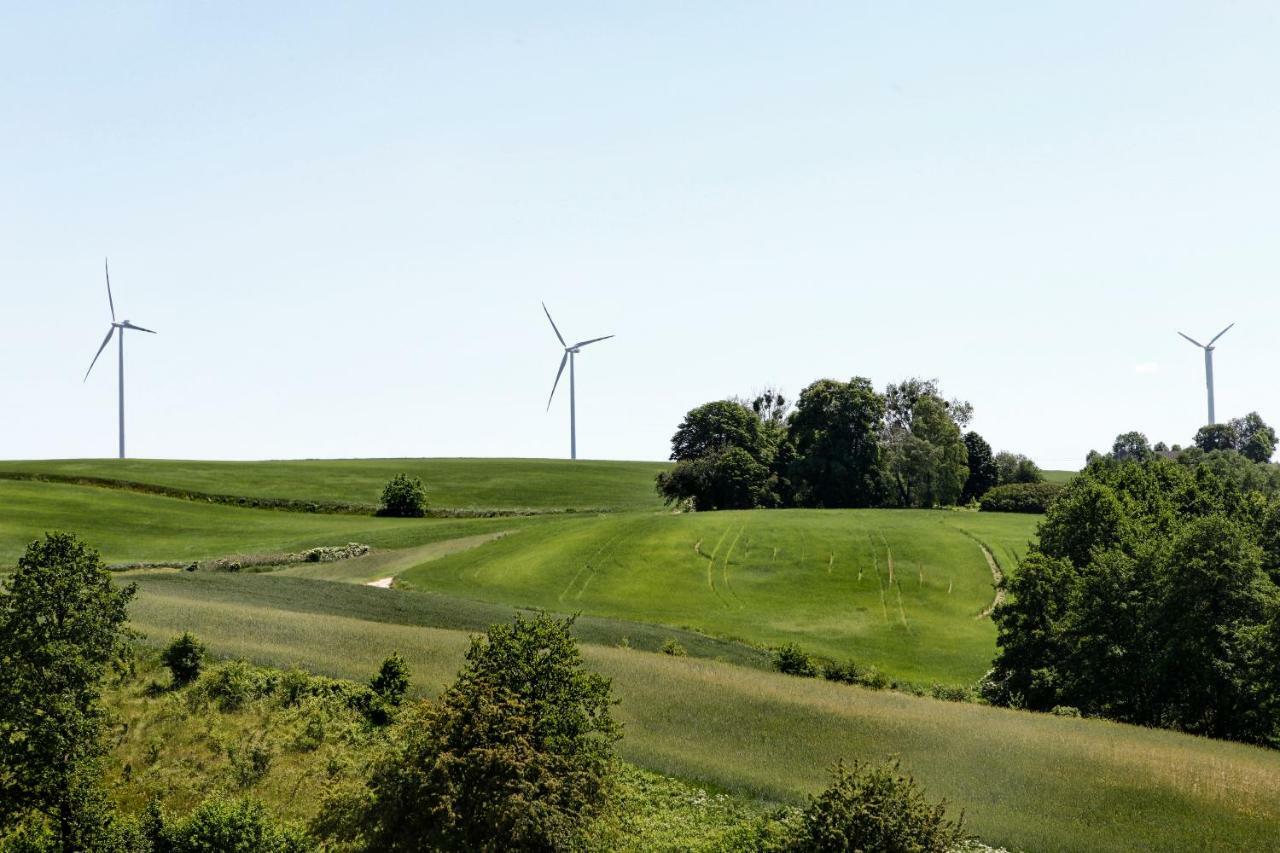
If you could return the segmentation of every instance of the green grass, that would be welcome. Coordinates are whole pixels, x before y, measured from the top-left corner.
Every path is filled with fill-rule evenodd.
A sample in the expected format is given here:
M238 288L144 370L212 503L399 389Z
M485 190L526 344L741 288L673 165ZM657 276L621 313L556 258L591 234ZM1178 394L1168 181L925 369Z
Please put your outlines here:
M879 666L893 678L919 682L973 683L987 670L995 647L991 620L976 618L994 599L992 574L976 540L989 541L999 560L1012 562L1031 538L1036 518L1007 514L882 510L773 510L690 514L620 514L591 518L559 518L532 525L482 548L456 553L400 573L402 585L507 604L674 625L768 646L794 641L815 655Z
M213 494L376 505L389 478L402 472L422 479L427 487L430 506L453 509L545 510L584 509L613 511L660 508L661 502L654 489L654 476L668 467L667 463L586 460L429 458L425 459L304 460L245 462L92 459L0 462L0 472L117 479Z
M530 520L522 518L472 519L390 519L356 516L332 516L248 509L90 487L0 480L0 566L11 566L29 542L50 530L75 531L110 562L189 560L239 553L267 553L357 541L381 548L398 548L516 528Z
M796 802L824 785L826 767L839 758L881 759L895 753L936 797L944 796L967 811L970 827L988 842L1029 850L1268 849L1280 818L1280 753L1162 731L879 693L700 658L677 658L588 641L583 650L588 664L612 677L625 730L622 756L646 768L759 798ZM410 661L416 689L432 695L455 675L468 639L465 628L424 626L432 617L421 599L396 591L267 575L248 577L149 573L133 610L134 623L156 644L190 628L219 655L239 655L274 666L300 665L327 675L364 680L391 650L399 650ZM456 603L442 598L436 613L457 614ZM399 607L413 610L413 623L393 615ZM305 584L321 587L299 605ZM489 618L477 610L470 618Z
M1071 481L1077 475L1077 471L1050 470L1041 471L1046 481L1052 483L1064 484Z

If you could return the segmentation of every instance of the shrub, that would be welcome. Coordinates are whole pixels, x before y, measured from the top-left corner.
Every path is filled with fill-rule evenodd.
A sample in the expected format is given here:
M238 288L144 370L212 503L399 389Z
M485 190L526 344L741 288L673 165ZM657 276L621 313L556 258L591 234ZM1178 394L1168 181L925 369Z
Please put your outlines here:
M161 659L163 664L170 670L174 685L181 687L193 683L199 676L203 666L205 647L190 633L184 632L182 636L174 639L164 650Z
M185 818L169 824L158 811L148 813L148 834L152 836L152 847L156 850L166 850L170 853L208 853L213 850L228 853L301 853L317 849L301 830L290 825L276 822L261 803L248 799L230 800L215 799L205 801Z
M996 512L1045 513L1052 502L1057 498L1064 488L1062 484L1046 483L1012 483L991 488L979 501L981 511Z
M966 687L960 687L935 683L930 690L930 694L933 698L946 701L957 702L968 702L973 700L974 694L970 688Z
M377 675L370 682L371 689L390 705L395 706L400 705L409 685L409 669L403 657L398 653L394 653L384 660Z
M220 710L230 712L239 710L250 701L259 697L267 692L267 682L263 675L244 660L233 660L215 671L205 680L204 689L207 696L215 702Z
M380 506L377 512L379 516L398 517L425 517L427 506L426 490L419 478L410 478L405 474L398 474L389 481L382 493Z
M1054 716L1074 718L1078 718L1082 716L1078 708L1071 706L1059 705L1053 707L1050 712Z
M857 683L862 686L870 689L879 690L887 689L890 685L890 680L886 675L873 666L861 668Z
M315 829L340 841L362 840L365 847L378 850L557 850L573 847L606 803L614 744L620 735L609 709L613 703L609 680L583 669L581 656L571 632L572 619L558 620L541 613L532 619L517 615L513 623L491 626L486 636L473 638L462 672L436 703L421 703L395 732L389 751L373 765L364 790L332 798L322 810Z
M682 657L687 656L687 651L683 645L673 638L668 638L663 644L661 648L662 653L676 657Z
M823 667L822 674L825 679L830 681L847 684L857 684L861 669L851 660L844 663L830 663Z
M898 762L894 761L882 766L854 763L851 769L839 764L832 770L832 784L811 801L785 849L799 853L832 853L855 850L865 853L897 853L902 850L923 853L946 853L968 840L963 831L963 817L953 822L946 817L946 803L930 804L913 778L900 775Z
M815 677L819 674L817 667L813 660L794 643L788 643L778 648L775 652L773 661L775 669L785 674L803 677Z
M238 785L242 788L249 788L267 775L275 753L269 746L261 743L251 743L244 749L233 745L228 750L228 757Z

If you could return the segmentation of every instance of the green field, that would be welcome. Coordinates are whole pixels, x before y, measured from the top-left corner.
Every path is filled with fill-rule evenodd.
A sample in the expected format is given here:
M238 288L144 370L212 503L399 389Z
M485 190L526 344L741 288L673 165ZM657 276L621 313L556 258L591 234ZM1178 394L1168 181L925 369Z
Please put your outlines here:
M763 510L694 514L623 514L597 518L559 518L531 525L486 547L465 551L410 569L399 576L402 585L502 603L681 626L769 647L793 641L813 653L835 660L853 659L878 666L896 679L972 684L988 669L995 646L991 620L977 618L993 601L993 576L976 538L990 541L1003 560L1024 549L1033 534L1034 516L887 510Z
M323 515L249 509L91 487L0 480L0 566L11 566L31 540L50 530L73 530L100 551L108 562L191 560L222 555L285 551L357 541L383 548L400 548L499 530L515 529L530 520L522 518L472 519L388 519L365 516Z
M1016 570L1038 518L962 511L772 511L675 515L656 506L650 471L547 465L558 472L543 490L532 462L507 507L563 508L565 495L581 492L620 511L511 518L403 520L260 510L84 486L0 480L0 564L12 561L28 541L49 529L75 530L113 562L183 560L231 554L276 552L360 540L378 549L366 557L334 564L302 564L262 575L152 570L121 573L120 581L140 584L132 620L153 645L191 629L217 654L362 680L394 649L407 655L419 690L432 695L457 672L469 635L527 605L580 615L576 629L589 664L613 678L626 731L622 755L642 767L764 800L796 802L823 785L826 767L838 758L899 756L931 792L966 808L972 829L989 842L1029 850L1270 849L1280 820L1280 753L1127 726L949 703L777 675L763 647L792 639L811 653L878 666L902 681L969 683L986 669L994 650L994 628L979 613L992 602L992 575L980 544L990 549L1005 571ZM319 463L227 463L141 463L125 477L106 463L82 463L96 467L67 475L129 478L205 492L338 501L369 500L351 483L328 483ZM477 507L503 502L494 472L526 464L499 460L456 475L448 493L436 479L436 500ZM426 462L350 463L375 491L385 473L449 466ZM670 638L689 651L685 659L655 653ZM402 589L375 589L364 583L393 575Z
M667 463L583 460L442 458L438 459L383 459L234 462L92 459L0 462L0 474L12 473L99 478L154 485L212 494L376 505L388 479L403 472L424 480L431 506L452 509L513 510L529 509L552 510L575 509L615 511L660 508L661 501L653 488L655 475L668 467Z
M1077 472L1073 471L1053 470L1046 470L1042 472L1047 482L1053 483L1064 484L1068 482L1076 476Z
M1270 849L1280 814L1280 753L1156 730L943 702L778 675L755 667L698 658L674 658L608 643L610 630L628 630L625 624L603 621L583 636L587 662L612 678L625 728L622 755L644 767L754 796L795 803L824 784L824 768L838 758L899 756L935 796L945 796L966 809L971 827L988 842L1029 850ZM398 649L411 662L416 687L432 695L454 676L466 645L468 619L478 624L498 614L481 606L466 616L460 604L447 598L272 575L238 576L134 572L144 589L133 609L134 623L156 644L183 630L194 630L219 655L238 655L273 666L299 665L336 677L365 678L388 652Z

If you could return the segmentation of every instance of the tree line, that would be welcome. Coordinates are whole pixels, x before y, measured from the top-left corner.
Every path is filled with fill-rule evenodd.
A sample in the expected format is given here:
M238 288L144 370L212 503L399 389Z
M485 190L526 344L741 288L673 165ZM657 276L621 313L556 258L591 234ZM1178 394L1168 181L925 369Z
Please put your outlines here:
M848 381L821 379L803 389L794 404L773 388L748 399L733 398L706 403L688 411L672 439L672 469L658 475L656 487L666 502L700 511L765 507L931 507L973 502L1000 484L1041 482L1043 474L1027 456L1006 452L995 454L983 436L968 429L974 409L967 401L944 398L936 380L910 378L877 392L868 378L856 377Z

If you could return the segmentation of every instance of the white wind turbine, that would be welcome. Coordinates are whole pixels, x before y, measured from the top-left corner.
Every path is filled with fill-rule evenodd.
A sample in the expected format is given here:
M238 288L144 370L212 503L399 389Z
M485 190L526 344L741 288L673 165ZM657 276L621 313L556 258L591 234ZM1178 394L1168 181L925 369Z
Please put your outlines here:
M589 344L605 340L615 336L611 335L582 341L569 346L560 333L543 302L542 306L560 343L564 347L564 352L551 393L549 397L547 407L548 411L567 361L569 366L570 378L571 447L571 459L576 459L576 408L574 360L581 348Z
M1208 424L1212 425L1216 423L1215 417L1214 396L1213 361L1214 343L1234 326L1233 322L1211 339L1207 345L1202 344L1182 332L1177 333L1190 342L1204 350L1205 365L1208 405Z
M124 330L133 330L156 334L154 331L132 324L128 319L117 323L109 278L109 267L104 259L104 269L112 321L108 332L82 380L86 381L100 355L110 341L113 334L119 329L118 346L119 408L119 458L125 458L125 421L124 388Z

